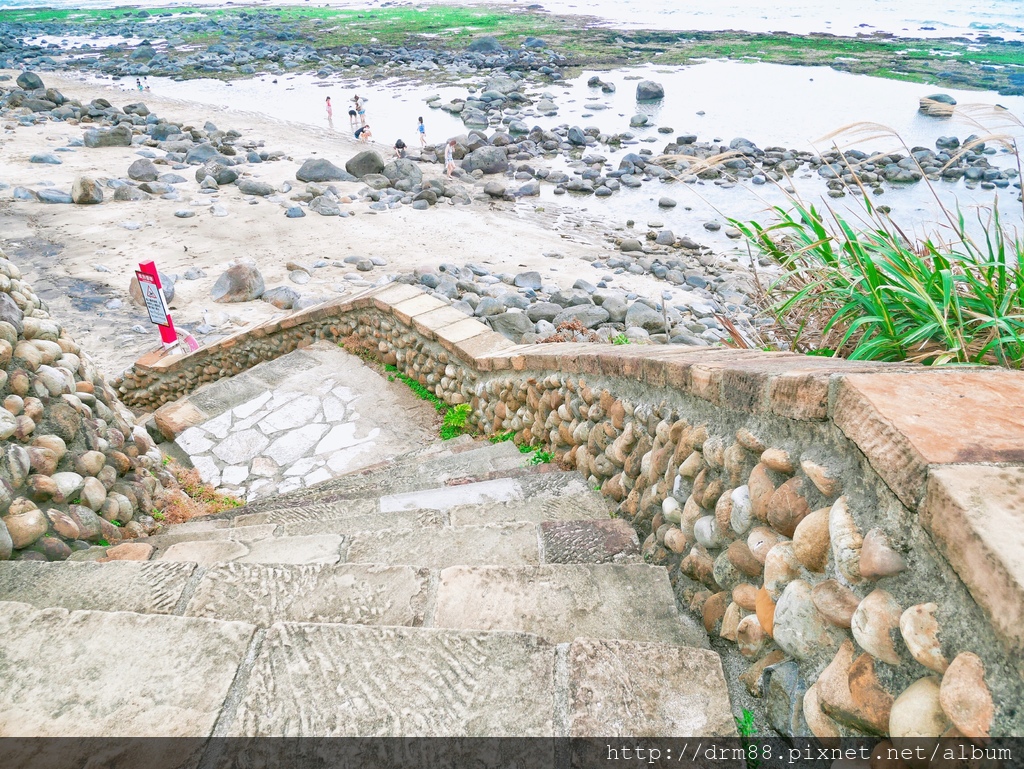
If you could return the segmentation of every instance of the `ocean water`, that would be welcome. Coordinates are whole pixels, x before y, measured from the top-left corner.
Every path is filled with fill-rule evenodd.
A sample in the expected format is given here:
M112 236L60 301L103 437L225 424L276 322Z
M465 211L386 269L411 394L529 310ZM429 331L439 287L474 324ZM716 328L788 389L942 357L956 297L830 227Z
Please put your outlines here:
M882 32L909 37L971 36L990 34L1013 40L1024 40L1024 5L1021 0L788 0L783 4L762 0L540 0L541 7L553 13L591 16L614 27L672 30L741 30L757 32L783 31L795 33L826 32L842 35ZM0 9L42 7L89 9L126 6L117 0L0 0ZM141 0L131 5L140 8L149 7L223 5L223 0ZM397 3L365 0L318 0L315 5L343 8L371 8L385 5L393 7ZM242 1L230 3L235 6L311 5L307 0L272 0L249 2ZM458 5L484 2L489 5L526 6L530 0L457 0ZM422 0L405 5L433 4L439 0Z

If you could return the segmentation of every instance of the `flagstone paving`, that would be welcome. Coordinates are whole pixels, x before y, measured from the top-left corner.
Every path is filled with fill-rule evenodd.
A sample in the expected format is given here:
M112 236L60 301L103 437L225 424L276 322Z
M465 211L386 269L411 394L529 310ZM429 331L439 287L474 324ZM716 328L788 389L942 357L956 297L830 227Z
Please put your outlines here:
M322 343L274 361L259 364L240 376L205 385L187 398L211 418L182 432L175 440L207 483L247 499L295 490L342 475L436 441L430 415L403 385L388 383L381 375L333 344Z

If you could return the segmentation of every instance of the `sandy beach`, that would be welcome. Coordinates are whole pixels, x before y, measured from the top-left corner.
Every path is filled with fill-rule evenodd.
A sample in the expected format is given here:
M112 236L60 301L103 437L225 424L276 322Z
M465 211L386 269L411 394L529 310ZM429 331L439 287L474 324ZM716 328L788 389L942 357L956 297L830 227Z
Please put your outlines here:
M578 277L596 280L590 261L612 248L598 223L584 221L579 214L548 205L476 202L471 205L437 205L424 212L408 208L374 213L361 203L344 207L353 214L346 218L309 215L301 219L286 219L282 204L242 194L232 185L213 195L200 195L192 166L177 171L189 180L178 185L181 200L113 201L87 206L12 201L11 190L0 191L0 240L62 320L108 375L115 375L143 353L158 346L156 330L128 296L129 282L139 262L153 260L163 273L182 275L190 268L202 268L206 278L177 281L171 310L178 325L192 329L206 320L224 334L282 313L265 301L217 305L209 295L214 281L231 262L242 259L255 261L269 288L287 284L307 296L332 297L351 290L351 264L313 269L311 281L302 287L289 283L287 263L341 262L346 256L381 257L387 264L358 276L373 283L423 265L480 263L497 272L540 271L546 280L568 289ZM222 130L235 129L267 150L283 150L287 159L246 167L245 173L280 189L289 182L296 191L304 188L294 174L304 159L320 156L340 165L367 146L336 132L272 120L257 114L214 109L148 92L143 95L46 72L45 84L82 103L104 97L117 107L143 100L151 111L167 119L201 127L209 120ZM81 174L101 180L126 176L127 167L138 158L137 147L78 148L60 153L61 165L29 163L30 156L64 146L91 126L52 122L23 127L7 120L0 141L0 180L11 186L34 186L45 180L66 191ZM615 281L617 288L657 298L664 284L646 275L625 275ZM441 165L421 164L425 179L443 174ZM337 182L340 193L353 194L364 184ZM194 218L178 219L174 214L185 207L197 212ZM228 212L225 217L211 214L214 202ZM372 146L387 159L390 147ZM145 333L130 330L141 323Z

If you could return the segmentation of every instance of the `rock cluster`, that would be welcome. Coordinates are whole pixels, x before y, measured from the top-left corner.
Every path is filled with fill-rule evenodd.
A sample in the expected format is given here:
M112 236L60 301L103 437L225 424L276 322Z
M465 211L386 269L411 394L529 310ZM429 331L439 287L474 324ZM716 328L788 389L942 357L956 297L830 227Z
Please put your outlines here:
M110 543L146 534L158 525L150 515L166 486L175 483L161 465L161 455L146 431L132 423L132 418L86 356L22 278L19 269L0 252L0 386L4 395L0 418L0 560L61 560L96 543Z
M494 329L516 343L534 343L551 337L561 324L574 321L595 332L595 341L655 342L696 345L715 345L730 335L716 316L727 315L735 326L749 330L754 322L754 309L747 304L754 288L747 283L747 272L714 265L709 259L707 268L692 255L702 253L694 243L690 266L683 263L684 256L670 260L640 253L636 259L623 255L592 262L602 272L596 284L579 278L570 289L561 288L535 271L513 274L491 270L480 264L441 264L436 269L424 267L409 275L398 276L398 281L421 286L458 309L487 323ZM631 292L608 286L614 275L626 272L664 277L686 289L684 294L670 303L654 301Z
M154 16L143 10L112 20L94 19L89 32L100 38L143 39L127 57L117 44L108 48L94 47L67 55L62 64L112 76L181 76L193 73L204 75L247 75L264 71L277 76L299 69L312 69L322 77L353 68L380 68L393 73L443 72L461 76L481 70L533 71L556 79L566 62L565 57L549 49L540 38L528 37L520 48L504 48L492 37L480 37L463 50L435 49L424 46L355 45L324 48L304 41L296 31L285 26L278 15L255 9L198 18ZM0 68L29 67L45 70L58 68L54 48L34 42L40 36L60 38L73 34L63 22L57 21L33 22L28 29L18 24L0 24ZM206 45L190 44L196 38L217 41Z

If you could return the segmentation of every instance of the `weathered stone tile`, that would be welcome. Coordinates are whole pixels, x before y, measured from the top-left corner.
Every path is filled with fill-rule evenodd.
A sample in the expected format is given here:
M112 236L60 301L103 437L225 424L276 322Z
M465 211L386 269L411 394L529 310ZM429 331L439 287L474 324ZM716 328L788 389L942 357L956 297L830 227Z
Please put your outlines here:
M412 530L386 530L353 534L346 561L352 563L404 564L432 568L442 568L458 564L481 565L501 563L515 565L539 564L539 550L536 528L534 524L495 524L491 525Z
M229 736L326 736L421 737L472 736L552 736L554 716L553 678L554 649L533 636L517 634L485 634L433 629L277 624L270 628L247 682L246 690L227 730Z
M237 562L217 565L204 574L185 611L185 615L247 622L266 627L276 622L308 622L359 625L419 626L423 624L428 575L427 570L404 566L384 567L369 565L319 565L246 564Z
M7 603L0 612L0 637L4 638L4 686L0 688L0 732L3 736L62 737L104 737L209 736L255 629L251 624L169 616L56 609L35 610L25 604ZM133 665L130 674L112 659L120 650L151 650L145 664Z
M190 563L119 561L101 564L68 562L46 563L20 561L0 563L0 601L17 601L41 608L58 607L70 610L93 610L169 614L173 611L195 566Z
M736 736L736 730L720 659L711 651L644 642L582 638L572 642L569 651L569 737L645 736L672 737L707 737ZM594 757L607 761L607 755Z
M636 532L630 524L621 518L613 520L587 521L578 520L541 522L540 527L544 562L549 564L564 563L604 563L639 557L640 547Z
M478 567L458 566L444 569L441 573L434 619L434 626L478 630L501 630L535 633L554 643L567 642L579 637L646 639L671 643L706 642L701 632L692 632L680 622L665 569L644 565L580 564L570 565L519 567L495 566Z

